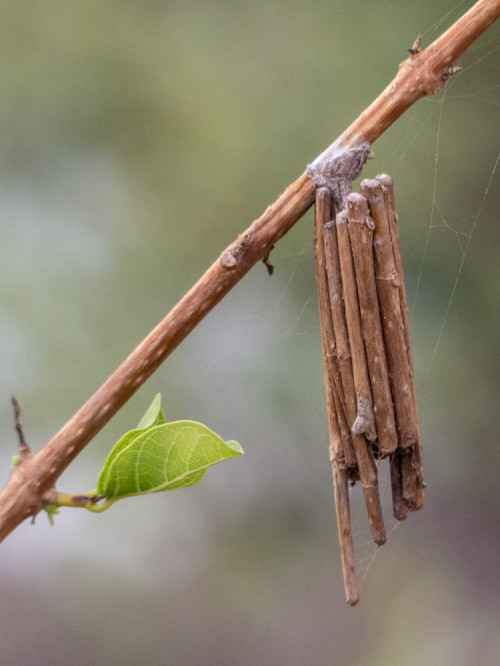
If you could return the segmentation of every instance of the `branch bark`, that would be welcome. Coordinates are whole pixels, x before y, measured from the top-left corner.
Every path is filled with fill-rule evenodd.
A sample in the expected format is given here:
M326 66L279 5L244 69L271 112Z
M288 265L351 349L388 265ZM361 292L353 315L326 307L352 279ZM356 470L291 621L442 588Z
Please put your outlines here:
M0 495L0 541L25 519L41 510L57 479L70 463L200 321L239 281L257 261L267 256L273 245L288 232L315 201L315 185L305 171L254 223L231 244L173 309L41 451L22 461L13 471L6 486ZM479 0L463 17L426 49L407 58L400 66L398 74L380 95L338 138L323 155L335 156L366 143L371 144L414 103L422 97L436 93L454 71L451 67L466 50L500 15L500 0Z

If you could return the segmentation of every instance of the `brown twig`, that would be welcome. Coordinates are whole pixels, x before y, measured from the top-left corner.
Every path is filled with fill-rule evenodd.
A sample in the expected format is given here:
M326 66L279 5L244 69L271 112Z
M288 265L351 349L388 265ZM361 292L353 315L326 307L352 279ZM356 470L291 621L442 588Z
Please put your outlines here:
M345 313L349 340L349 344L354 382L356 409L354 421L349 415L352 433L359 435L364 434L371 442L377 439L371 389L362 331L354 266L349 235L347 211L341 211L337 216L336 221L337 235Z
M377 175L376 179L383 187L384 200L389 218L395 264L400 283L400 293L401 313L403 324L410 371L411 375L410 380L416 417L417 433L417 442L415 446L415 454L414 461L417 486L414 497L414 501L409 505L414 510L420 509L424 503L424 488L422 464L422 443L418 410L418 405L413 367L413 363L407 302L404 278L403 265L400 242L398 218L393 182L391 177L386 174Z
M359 194L353 193L348 198L349 233L355 269L357 289L362 327L373 397L378 446L381 455L384 456L394 452L398 444L385 350L376 290L372 243L374 224L368 213L368 205L366 199Z
M402 474L401 451L399 450L390 456L390 466L391 488L392 492L393 514L397 520L404 520L407 516L407 506L403 498L403 485Z
M77 455L146 380L207 313L215 306L255 263L267 255L270 249L300 218L314 202L315 185L305 172L230 246L146 339L40 452L24 461L14 469L7 485L0 495L0 541L26 518L42 509L44 494L52 488L56 480ZM365 141L371 144L416 101L439 90L451 72L450 68L474 41L500 16L500 0L479 0L462 18L425 50L411 56L402 63L396 77L374 102L343 132L330 148L333 153L343 152Z
M396 270L392 245L392 239L381 185L375 180L364 179L360 186L361 193L365 196L369 203L372 217L375 223L374 251L376 283L388 364L390 381L399 438L399 447L404 448L415 445L417 440L417 431L416 414L411 382L411 373L401 312L400 293L400 279Z
M409 511L414 511L422 507L419 504L419 482L418 473L420 465L417 464L415 447L409 447L401 451L401 473L402 495L405 505Z
M339 427L337 415L340 404L339 387L339 373L336 357L336 344L333 326L330 313L331 309L328 291L323 234L323 224L329 220L331 203L329 191L325 188L319 188L316 193L315 218L315 237L314 246L318 300L323 357L324 378L330 438L330 447L334 462L341 468L345 468L345 439Z
M359 600L359 595L356 574L351 525L348 474L346 470L341 470L332 462L334 484L335 500L340 548L346 600L350 605L355 605Z
M330 439L330 457L332 468L339 541L347 603L353 605L358 602L359 596L356 575L350 515L350 505L348 483L349 470L346 468L345 461L346 432L342 432L339 426L337 415L343 412L338 393L339 388L333 378L338 372L335 354L335 342L328 289L323 232L324 224L329 221L331 212L331 194L326 188L318 188L316 195L315 218L315 243L316 273L322 342L324 378ZM348 445L352 447L350 432ZM333 400L336 393L338 400Z

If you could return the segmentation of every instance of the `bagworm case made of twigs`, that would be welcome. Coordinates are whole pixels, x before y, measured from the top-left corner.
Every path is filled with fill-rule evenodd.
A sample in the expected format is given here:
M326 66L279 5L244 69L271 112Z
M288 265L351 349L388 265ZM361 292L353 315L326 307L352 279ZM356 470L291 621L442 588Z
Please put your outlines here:
M359 480L362 487L374 542L378 545L385 543L386 535L378 488L377 460L388 457L390 462L393 514L399 520L406 518L407 512L420 509L425 501L422 465L422 447L418 415L396 206L392 179L384 174L361 182L360 193L351 193L347 198L347 207L336 214L332 195L327 188L318 188L316 195L315 232L316 275L318 290L325 387L339 536L347 601L353 605L359 600L350 520L349 485Z

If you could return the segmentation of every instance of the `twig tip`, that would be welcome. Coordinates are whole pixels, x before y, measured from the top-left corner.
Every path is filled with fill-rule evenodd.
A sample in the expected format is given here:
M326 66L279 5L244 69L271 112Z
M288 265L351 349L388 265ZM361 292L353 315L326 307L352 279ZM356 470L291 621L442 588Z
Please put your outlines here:
M24 435L20 421L21 410L18 402L14 395L12 395L11 400L14 416L14 427L17 432L19 440L19 453L20 461L23 461L31 455L31 449L25 440Z

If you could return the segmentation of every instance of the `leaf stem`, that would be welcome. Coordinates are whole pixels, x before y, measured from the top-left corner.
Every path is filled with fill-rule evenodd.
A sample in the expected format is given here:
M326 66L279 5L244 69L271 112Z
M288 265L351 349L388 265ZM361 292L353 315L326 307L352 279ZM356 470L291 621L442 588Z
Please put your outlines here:
M54 503L57 507L62 506L77 508L85 508L93 512L101 512L109 508L114 503L115 499L108 499L106 500L104 495L98 493L96 489L86 494L74 494L57 492L56 498Z

